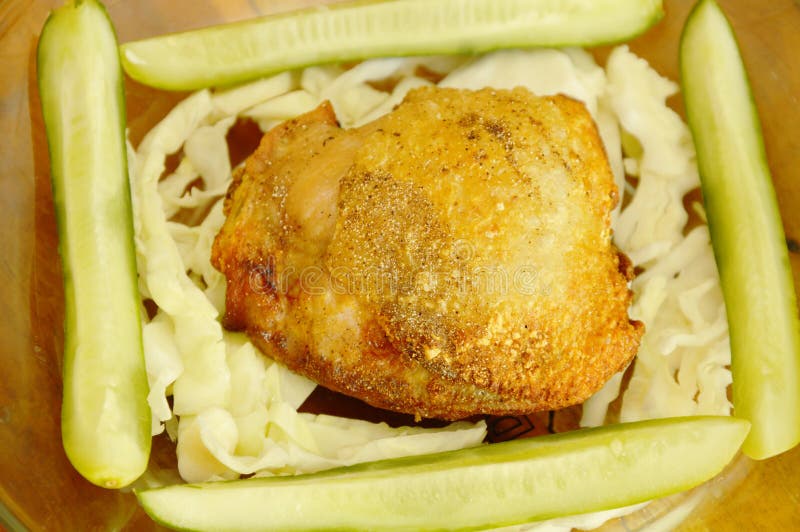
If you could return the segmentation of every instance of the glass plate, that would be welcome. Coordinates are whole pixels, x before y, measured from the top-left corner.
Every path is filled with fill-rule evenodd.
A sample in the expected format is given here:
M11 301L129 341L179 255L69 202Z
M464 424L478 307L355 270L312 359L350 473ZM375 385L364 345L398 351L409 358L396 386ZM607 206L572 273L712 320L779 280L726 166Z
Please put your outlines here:
M53 0L6 0L0 3L0 129L6 136L0 144L0 270L0 354L0 523L11 529L83 530L98 529L151 530L159 528L139 509L132 494L94 488L73 471L62 450L59 426L63 303L54 218L51 202L47 154L36 89L34 60L37 35L49 10L61 3ZM800 5L792 0L778 0L757 4L744 0L720 0L738 33L764 127L768 155L785 224L796 280L800 269L800 164L800 67L797 58L800 42ZM639 513L605 524L604 530L637 530L650 523L683 530L794 529L800 522L800 448L759 464L740 457L720 477L694 491L658 501ZM129 40L318 3L311 0L108 0L107 4L121 41ZM667 17L655 28L630 44L633 50L648 59L662 74L677 80L677 49L680 30L692 1L666 1ZM135 142L183 95L163 93L128 83L128 113L132 138ZM160 438L155 444L153 459L163 466L174 462L172 446ZM374 415L342 401L339 411L367 417ZM682 113L680 97L670 101ZM531 430L543 423L542 419L532 419ZM501 429L523 430L512 422Z

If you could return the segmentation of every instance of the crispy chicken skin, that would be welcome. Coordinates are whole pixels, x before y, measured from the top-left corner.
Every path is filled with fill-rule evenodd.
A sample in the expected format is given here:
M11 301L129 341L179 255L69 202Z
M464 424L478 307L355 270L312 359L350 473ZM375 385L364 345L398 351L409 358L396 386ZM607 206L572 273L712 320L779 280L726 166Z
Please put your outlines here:
M211 261L227 278L225 326L246 332L265 353L329 388L363 399L371 405L424 417L456 419L475 414L521 414L580 403L628 364L638 347L644 326L629 319L631 264L611 243L610 213L619 198L595 125L582 103L563 96L535 97L525 89L468 91L425 87L411 92L392 113L357 129L341 130L329 103L272 129L237 174L225 200L226 221L215 241Z

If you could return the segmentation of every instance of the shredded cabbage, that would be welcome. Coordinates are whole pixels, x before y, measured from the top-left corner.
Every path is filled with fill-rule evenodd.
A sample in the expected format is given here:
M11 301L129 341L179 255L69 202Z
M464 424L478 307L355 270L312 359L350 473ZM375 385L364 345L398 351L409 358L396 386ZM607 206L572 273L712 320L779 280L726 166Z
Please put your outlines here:
M485 422L459 422L440 429L401 427L297 411L316 385L261 354L244 335L224 331L218 318L224 310L225 278L209 264L211 244L224 219L221 199L230 183L231 173L226 135L238 117L252 119L263 131L330 100L343 127L359 126L393 109L412 88L433 84L423 70L441 73L441 86L469 88L526 86L536 94L563 93L584 102L595 119L622 197L626 193L630 201L612 214L616 245L643 271L631 284L635 299L629 314L645 323L646 330L627 389L623 392L620 416L623 421L674 415L729 414L730 354L726 317L707 227L703 224L686 233L685 194L699 185L691 138L685 124L664 102L678 87L655 72L623 45L612 52L603 70L586 51L577 49L498 52L477 57L388 58L366 61L348 70L337 66L309 67L298 73L285 73L224 91L194 93L175 107L163 121L153 128L130 157L141 297L152 300L159 309L143 328L154 434L165 429L176 440L179 472L186 482L311 472L345 464L480 445L486 434ZM611 403L620 395L624 375L620 372L583 405L582 426L603 425ZM609 518L637 509L633 507L535 524L541 531L596 527ZM168 154L181 155L176 170L162 176ZM391 92L380 91L371 81L396 80ZM203 216L190 222L176 216L188 209Z
M227 404L230 390L229 370L225 364L225 351L218 311L187 273L181 250L171 235L158 186L167 155L176 152L201 125L212 109L210 94L202 90L183 101L160 123L147 134L137 150L133 169L132 190L135 200L137 262L146 293L165 314L164 321L169 322L174 332L172 338L180 356L183 368L172 383L173 413L179 415L196 414L207 408ZM170 365L160 358L169 349L155 349L145 353L148 369ZM156 376L155 381L164 381Z

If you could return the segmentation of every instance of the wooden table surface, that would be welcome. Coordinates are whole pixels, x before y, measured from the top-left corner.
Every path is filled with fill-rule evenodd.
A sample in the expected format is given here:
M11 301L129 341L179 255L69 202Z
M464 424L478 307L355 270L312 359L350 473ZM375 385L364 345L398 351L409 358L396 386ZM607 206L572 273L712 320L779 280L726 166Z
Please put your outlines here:
M113 524L131 531L154 528L130 496L89 486L72 471L60 447L59 421L60 391L61 293L54 225L49 198L46 151L35 96L33 56L37 35L48 10L62 0L5 0L0 3L0 53L3 59L0 87L0 128L6 135L0 149L0 240L4 247L0 261L0 345L3 370L0 389L0 498L28 527L64 530L82 522L82 528L104 529ZM800 242L800 62L800 6L792 0L757 3L746 0L719 0L737 30L763 123L768 155L788 238L794 243ZM741 458L721 478L702 488L699 503L680 528L684 530L800 530L800 447L778 457L758 463ZM196 28L214 21L234 19L316 3L312 0L107 0L122 42L171 30ZM667 0L667 16L661 24L631 44L632 49L646 57L662 73L677 80L677 42L691 0ZM608 523L608 530L629 530L637 526L633 519ZM790 254L796 281L800 282L800 254ZM144 106L154 103L142 94L128 103ZM147 115L131 127L141 127L155 115ZM170 96L155 105L165 106L179 96ZM680 99L674 99L675 108L681 111Z

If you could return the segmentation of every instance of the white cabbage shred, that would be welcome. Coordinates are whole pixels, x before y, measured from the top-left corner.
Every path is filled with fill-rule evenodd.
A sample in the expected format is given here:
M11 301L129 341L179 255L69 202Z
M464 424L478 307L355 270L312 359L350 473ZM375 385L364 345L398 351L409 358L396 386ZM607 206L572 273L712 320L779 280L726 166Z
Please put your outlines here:
M687 127L664 101L678 89L623 46L613 51L604 70L583 49L504 51L473 58L455 57L396 58L369 60L348 70L333 66L308 68L299 73L285 73L221 92L200 91L183 100L150 132L130 156L141 298L153 300L159 310L143 329L154 434L166 429L177 442L179 473L186 482L308 472L366 461L480 445L486 434L486 423L454 423L442 429L400 428L358 420L297 412L316 385L262 355L243 335L223 330L219 320L224 308L225 278L210 265L210 246L224 220L221 200L232 177L225 135L239 117L252 119L264 130L312 109L325 99L330 100L343 127L358 126L392 110L412 88L433 84L419 73L421 67L444 75L441 86L469 88L525 86L538 95L564 93L584 102L597 122L620 192L630 194L630 201L613 215L615 242L643 272L631 283L634 294L631 316L647 326L629 385L622 396L621 421L680 415L729 414L730 352L724 306L706 225L700 225L686 234L685 194L699 185L693 148ZM621 372L584 404L582 426L604 424L609 404L618 397L623 379ZM542 530L598 527L606 518L633 510L627 509L543 522ZM390 78L399 80L390 94L374 88L369 82ZM173 218L187 208L204 216L190 225ZM167 156L180 153L178 168L164 177Z
M665 105L666 98L678 92L677 85L659 75L625 47L619 47L609 57L607 66L608 100L623 129L637 140L640 148L631 166L638 170L637 184L629 205L622 212L614 228L616 243L644 272L631 283L635 297L630 313L633 317L644 322L647 328L638 353L632 378L623 399L620 420L624 421L671 416L703 414L729 415L731 410L726 388L731 383L729 338L724 303L707 226L700 225L684 235L688 215L683 205L684 195L700 185L690 131L677 114Z

